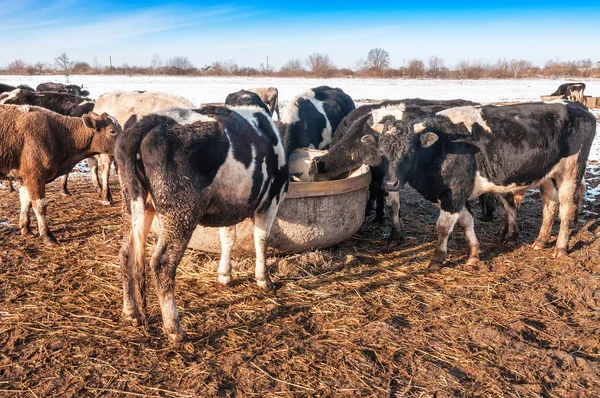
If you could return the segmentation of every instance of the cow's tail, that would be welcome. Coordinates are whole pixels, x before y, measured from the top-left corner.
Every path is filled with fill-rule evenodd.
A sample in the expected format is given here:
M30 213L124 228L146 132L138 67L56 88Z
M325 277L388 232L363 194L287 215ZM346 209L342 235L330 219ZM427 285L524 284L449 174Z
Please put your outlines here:
M165 117L151 115L144 118L123 133L117 140L115 150L115 160L119 170L119 177L123 199L123 242L119 256L122 272L125 277L125 291L130 293L124 296L124 312L126 308L128 299L133 299L144 307L141 316L145 311L146 295L145 282L145 252L146 240L154 215L154 207L149 194L150 184L146 176L143 159L140 154L140 150L143 139L151 132L164 126L167 122Z

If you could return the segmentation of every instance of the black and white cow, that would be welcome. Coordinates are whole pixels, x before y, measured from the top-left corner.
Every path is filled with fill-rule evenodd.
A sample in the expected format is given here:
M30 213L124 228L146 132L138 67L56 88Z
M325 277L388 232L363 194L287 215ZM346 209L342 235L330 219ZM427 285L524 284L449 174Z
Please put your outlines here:
M550 95L553 96L559 96L570 101L574 101L584 103L584 91L586 87L585 83L565 83L561 84L555 92Z
M88 90L83 90L83 86L72 85L67 85L60 83L48 82L40 84L36 87L36 92L63 92L82 97L86 97L90 94Z
M230 253L236 237L235 225L251 216L255 225L254 236L256 251L256 278L258 285L266 289L273 288L265 263L265 246L271 227L288 186L288 168L282 143L279 134L270 117L259 107L239 107L231 109L217 106L205 106L200 109L164 110L162 115L153 114L146 116L127 131L117 143L115 156L120 172L120 178L124 200L124 238L119 257L124 277L123 320L137 325L145 319L145 298L144 272L146 237L155 214L160 222L158 242L150 262L157 288L165 332L170 340L176 343L185 339L186 335L181 327L174 296L174 280L176 270L196 225L220 227L222 253L217 280L226 286L231 280Z
M286 154L291 154L296 148L310 147L320 149L326 148L330 145L335 131L346 115L355 109L355 105L351 97L338 88L334 88L326 86L320 86L309 90L290 101L285 108L278 125L283 137Z
M478 104L465 100L427 100L416 98L409 99L386 101L381 103L364 105L357 108L344 118L336 131L328 154L313 159L309 173L314 181L325 181L333 179L351 170L358 168L363 162L362 146L360 140L364 135L373 133L370 125L384 123L388 120L410 120L427 115L432 115L439 111L453 107ZM384 165L371 166L372 178L367 209L367 215L376 201L376 213L375 222L383 222L384 212L384 196L390 211L392 219L392 231L389 241L391 245L397 243L403 239L403 230L400 216L399 199L399 191L386 193L382 186L384 175Z
M36 92L18 88L14 90L0 94L0 104L13 105L29 105L38 106L55 112L65 116L80 117L92 111L94 107L94 102L82 97L63 92Z
M366 135L361 139L368 164L380 164L383 156L388 162L386 189L393 192L407 182L427 199L439 206L441 210L437 225L438 238L429 268L437 269L441 267L446 257L447 240L457 221L464 229L470 252L467 264L476 264L479 260L479 246L473 227L473 218L464 206L468 200L489 191L502 195L523 192L534 185L541 189L543 200L543 222L534 246L535 250L543 248L550 237L553 220L558 209L561 223L555 250L555 257L565 257L571 227L577 208L577 196L585 170L586 161L596 132L596 119L582 104L562 101L553 103L529 103L499 107L491 106L451 108L417 123L393 120L371 126L380 135Z
M12 91L18 88L30 91L35 91L31 87L25 84L22 84L16 87L9 85L1 83L0 84L0 94Z
M225 101L225 105L230 106L257 106L263 109L271 117L271 112L268 107L261 99L259 95L253 92L244 90L237 91L239 92L232 93L227 96Z

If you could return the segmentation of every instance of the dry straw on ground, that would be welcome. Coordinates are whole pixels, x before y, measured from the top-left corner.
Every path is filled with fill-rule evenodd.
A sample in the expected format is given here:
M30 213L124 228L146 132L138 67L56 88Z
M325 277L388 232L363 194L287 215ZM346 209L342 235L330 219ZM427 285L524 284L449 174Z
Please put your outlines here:
M103 207L88 181L76 178L71 184L72 198L59 197L56 183L49 185L49 221L62 245L47 250L38 238L22 238L18 232L18 195L0 189L0 327L0 396L46 397L50 396L103 397L298 396L400 396L441 397L464 396L554 397L595 396L600 390L600 221L600 203L587 204L580 230L571 241L571 262L553 261L550 248L536 253L529 248L540 225L540 195L527 196L520 214L524 245L507 249L493 241L498 222L476 225L484 252L482 265L475 269L464 265L467 253L462 231L456 230L449 245L450 266L438 272L427 272L426 265L434 236L436 210L411 189L403 193L403 211L408 240L396 249L388 252L382 238L390 227L367 223L352 239L330 249L268 260L275 280L282 284L275 293L265 293L255 286L252 275L253 259L235 260L235 286L225 289L216 283L217 256L188 250L177 274L177 297L183 325L192 340L178 348L170 347L161 330L160 314L153 291L150 295L148 330L120 325L121 283L116 257L120 243L120 206ZM115 200L121 197L114 179Z

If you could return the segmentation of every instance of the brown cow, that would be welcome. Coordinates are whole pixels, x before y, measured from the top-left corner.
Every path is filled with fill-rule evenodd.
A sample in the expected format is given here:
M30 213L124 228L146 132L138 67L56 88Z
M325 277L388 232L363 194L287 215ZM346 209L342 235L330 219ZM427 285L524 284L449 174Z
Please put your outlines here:
M46 216L45 184L70 171L79 161L96 154L104 153L113 154L116 136L122 131L118 122L106 114L99 116L93 111L79 118L63 116L39 107L30 106L0 105L0 178L10 175L21 180L20 192L21 208L19 223L22 235L31 234L29 213L32 205L38 222L39 234L45 244L51 246L56 244L56 240L48 228Z
M266 88L255 88L246 90L257 94L260 98L269 108L273 117L276 112L278 120L280 119L278 100L278 92L277 88L273 87Z

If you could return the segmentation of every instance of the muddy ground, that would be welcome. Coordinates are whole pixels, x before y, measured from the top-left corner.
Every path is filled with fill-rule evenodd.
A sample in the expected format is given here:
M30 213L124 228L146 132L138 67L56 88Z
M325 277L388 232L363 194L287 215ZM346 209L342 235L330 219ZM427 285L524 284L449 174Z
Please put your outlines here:
M177 275L177 297L183 325L192 341L176 348L170 346L163 335L156 296L150 292L148 329L120 325L121 285L116 253L120 245L120 205L103 206L86 178L71 180L71 198L59 197L56 183L49 184L49 223L62 244L47 250L38 238L21 238L18 227L18 195L0 188L0 396L47 397L75 397L331 396L423 396L592 397L600 392L600 202L589 203L570 243L570 262L552 260L552 250L531 251L542 218L538 192L527 196L518 216L524 244L508 249L493 240L498 224L477 222L476 230L484 251L480 267L466 267L467 248L461 229L456 229L449 244L449 265L439 272L425 269L432 247L437 210L410 189L403 191L402 208L408 239L394 251L387 251L383 238L390 226L367 223L354 237L334 248L268 260L273 277L282 286L273 293L264 293L254 284L252 259L237 259L234 264L235 286L226 289L216 283L217 256L188 250ZM115 177L111 181L116 201L121 197Z

